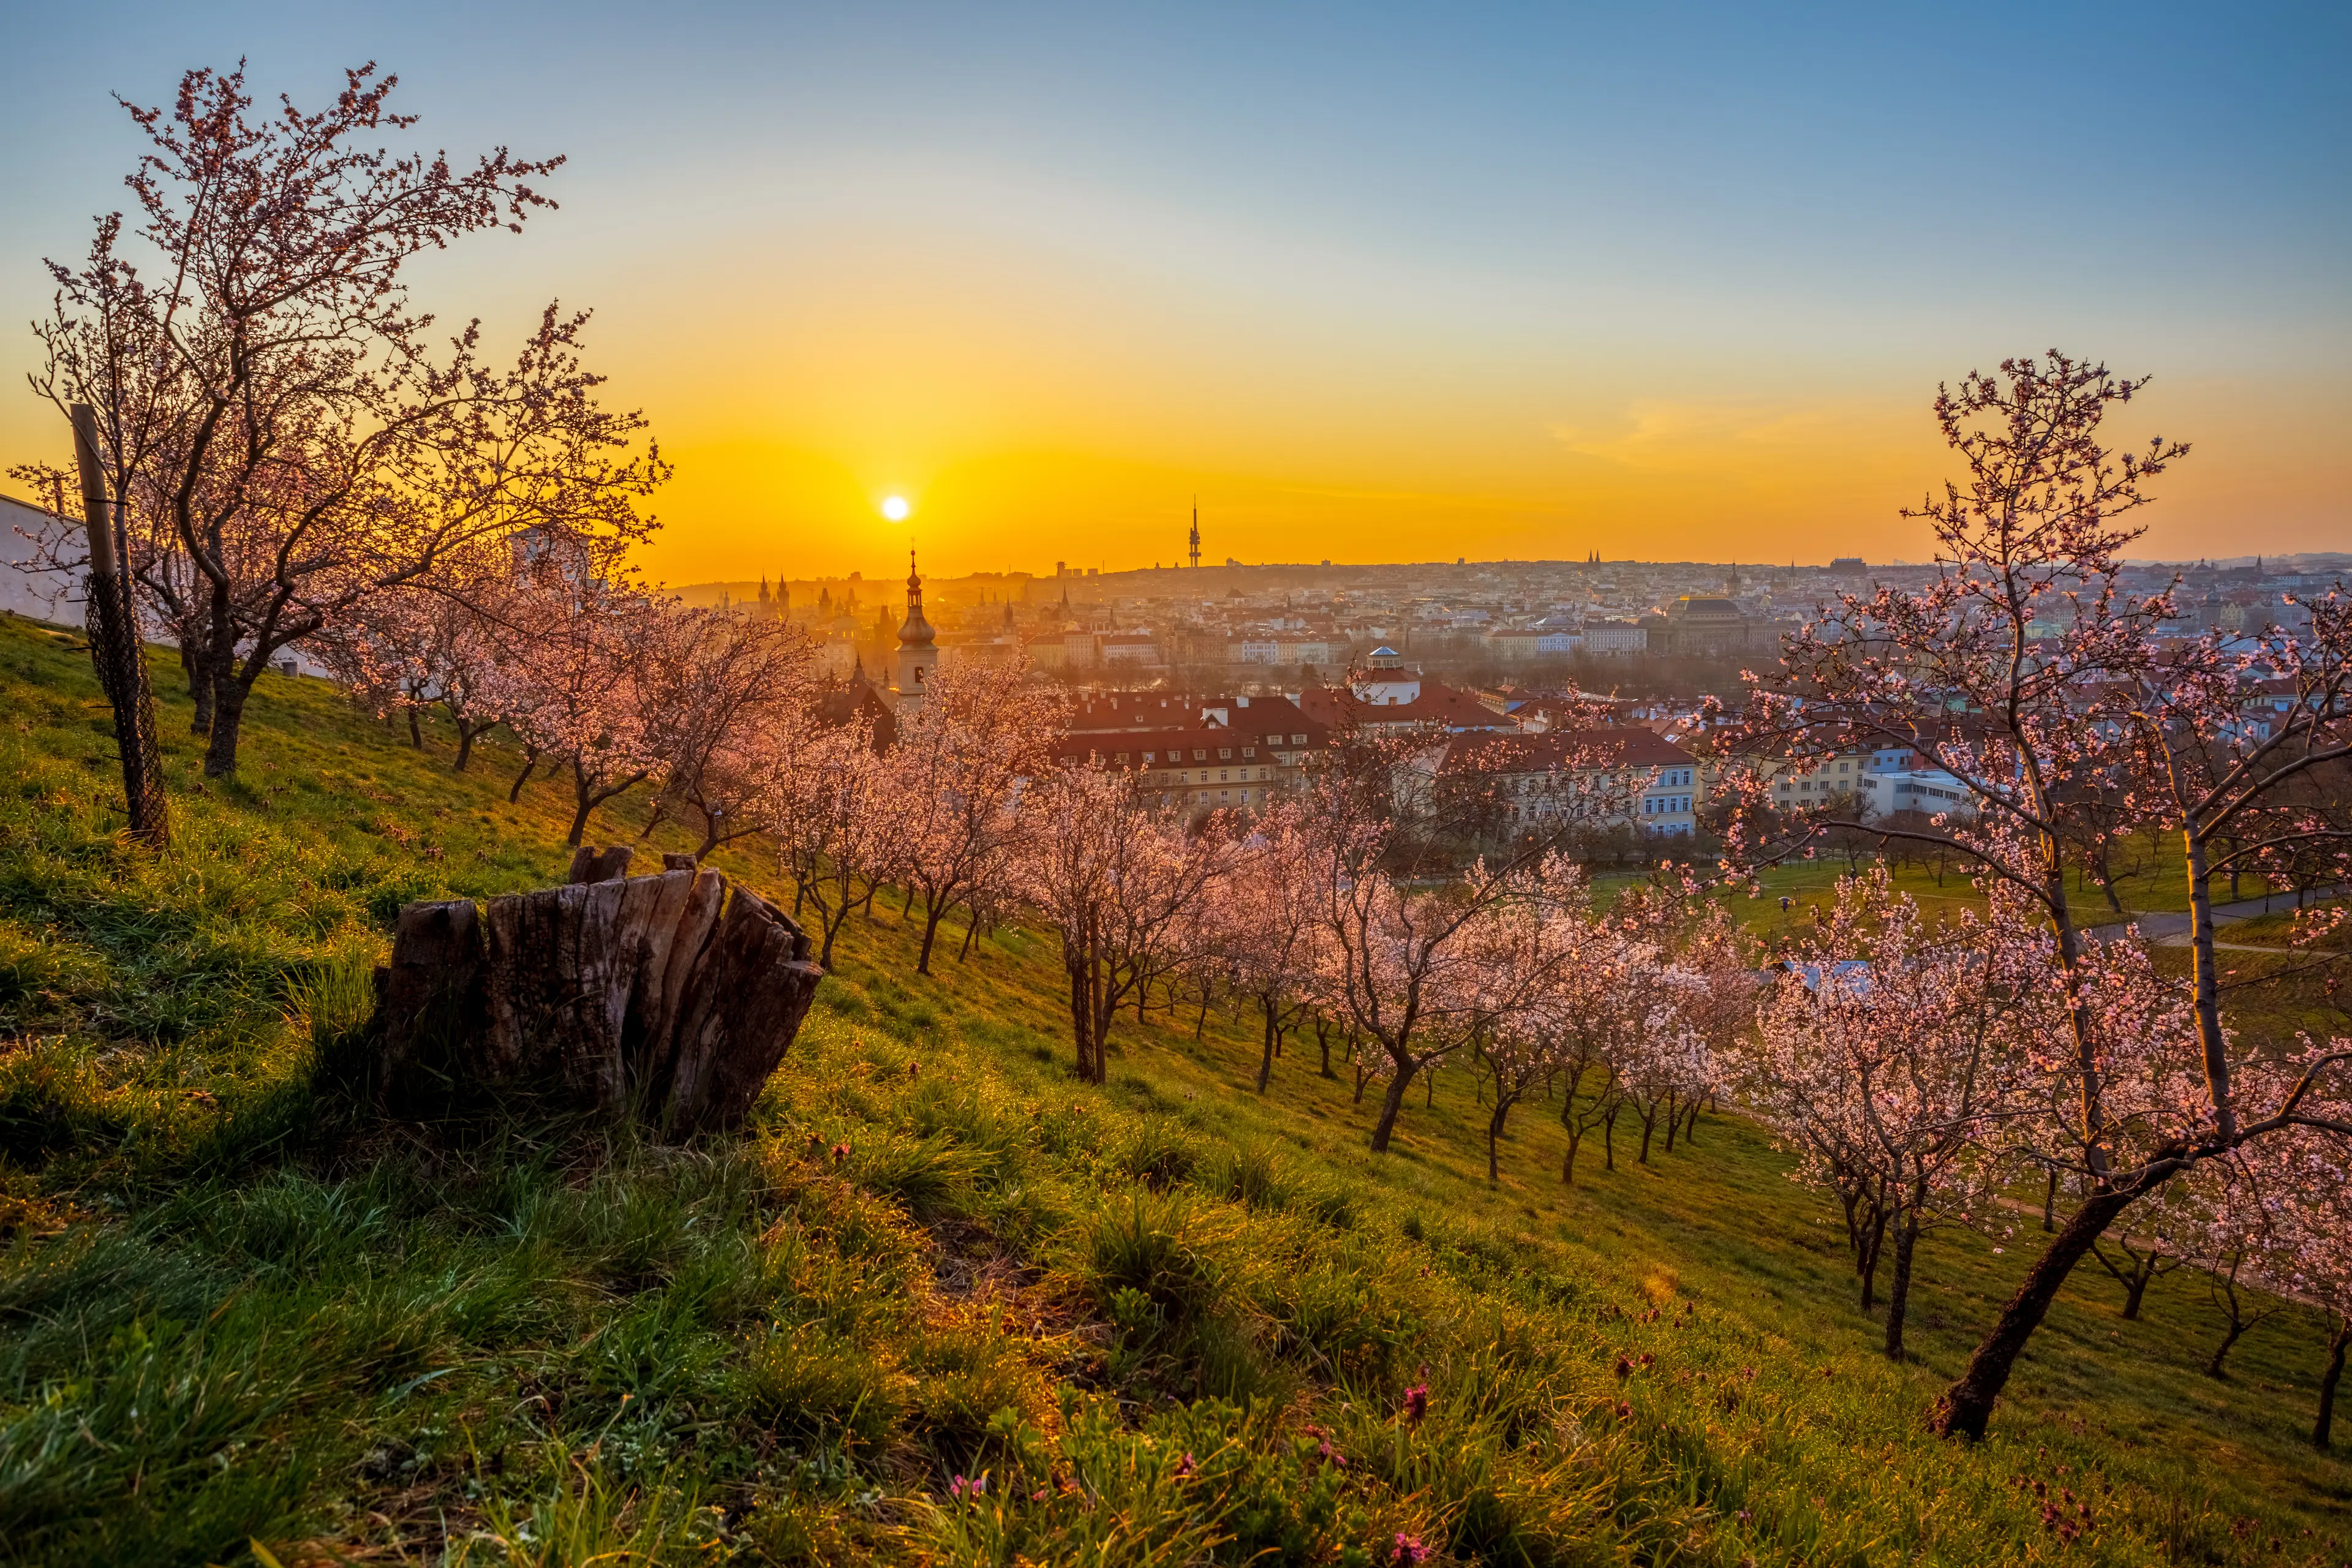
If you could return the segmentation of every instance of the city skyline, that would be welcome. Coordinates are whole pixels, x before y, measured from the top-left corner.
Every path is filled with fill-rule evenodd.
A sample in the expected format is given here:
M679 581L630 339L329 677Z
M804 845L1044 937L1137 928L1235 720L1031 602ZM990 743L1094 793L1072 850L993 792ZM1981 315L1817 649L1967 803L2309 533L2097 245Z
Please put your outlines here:
M1211 561L1531 559L1923 558L1929 541L1896 513L1953 471L1927 412L1937 382L2054 345L2156 379L2116 436L2187 437L2196 450L2161 482L2141 554L2164 560L2328 548L2352 534L2352 291L2345 289L2347 108L2326 77L2348 39L2342 14L2292 6L2230 16L2090 7L1993 13L1975 26L1818 9L1769 19L1727 8L1664 21L1604 13L1190 12L1181 18L873 7L851 16L689 5L649 38L619 10L512 7L369 16L252 4L194 15L136 5L102 57L81 48L61 17L26 17L0 76L0 126L25 155L0 175L12 220L0 236L0 460L59 458L56 416L21 388L48 287L40 258L74 261L136 154L136 132L109 95L167 103L182 68L248 58L256 97L317 104L365 59L396 72L422 145L570 156L549 187L562 209L419 269L419 300L452 322L479 312L503 336L551 295L597 311L588 343L612 403L645 408L677 477L652 503L666 525L642 556L663 581L708 582L783 559L813 575L878 571L914 535L942 574L1175 562L1196 495ZM2022 165L2068 198L2010 207L1997 171ZM2023 27L2042 65L2021 83L2006 60Z

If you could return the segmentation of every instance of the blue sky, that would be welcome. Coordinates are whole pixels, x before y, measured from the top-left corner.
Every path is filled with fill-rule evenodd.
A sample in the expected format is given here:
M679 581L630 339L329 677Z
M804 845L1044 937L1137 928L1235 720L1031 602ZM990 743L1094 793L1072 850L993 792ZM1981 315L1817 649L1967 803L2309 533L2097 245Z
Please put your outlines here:
M382 61L432 144L567 153L557 214L520 238L482 238L419 275L446 311L516 321L549 294L597 307L618 398L645 405L685 462L661 549L678 575L717 570L769 537L862 561L892 542L866 503L879 488L923 490L941 547L1032 565L1207 489L1262 555L1412 555L1433 530L1496 552L1572 554L1671 531L1721 552L1761 530L1791 553L1906 552L1891 512L1941 470L1918 412L1937 379L2053 342L2159 378L2154 410L2199 444L2152 542L2175 552L2351 544L2352 144L2352 7L853 7L126 6L94 36L85 13L16 6L1 67L0 321L26 321L47 296L38 258L76 254L137 150L111 92L159 103L185 66L248 60L255 87L318 102L347 62ZM0 458L37 456L49 418L28 397L0 391ZM32 348L23 330L0 331L0 368L16 385Z

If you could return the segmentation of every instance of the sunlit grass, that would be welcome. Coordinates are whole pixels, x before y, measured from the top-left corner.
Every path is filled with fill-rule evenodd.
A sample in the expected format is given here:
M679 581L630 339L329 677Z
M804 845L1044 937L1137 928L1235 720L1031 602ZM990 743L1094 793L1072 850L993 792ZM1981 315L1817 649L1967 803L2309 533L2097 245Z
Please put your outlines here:
M1362 1152L1371 1112L1295 1037L1261 1099L1253 1025L1218 1010L1121 1016L1106 1089L1069 1077L1053 942L1013 926L920 977L893 902L849 930L840 965L743 1139L682 1151L523 1116L432 1128L372 1121L343 1098L375 963L403 900L542 885L562 873L566 805L545 782L506 802L514 758L493 745L460 777L443 737L422 754L309 680L263 683L239 783L202 787L174 673L159 663L179 841L161 858L124 846L88 663L61 639L0 625L7 786L0 805L0 1556L51 1563L234 1563L255 1537L285 1563L364 1553L407 1562L1370 1562L1405 1535L1465 1562L2054 1562L2027 1479L2095 1499L2100 1525L2066 1560L2257 1562L2337 1556L2352 1468L2302 1447L2321 1355L2313 1322L2289 1313L2240 1346L2227 1384L2202 1375L2215 1326L2191 1275L2168 1277L2129 1324L2105 1276L2086 1273L2062 1300L1982 1448L1935 1441L1919 1419L2032 1247L2038 1212L2005 1245L1952 1229L1923 1242L1909 1366L1887 1365L1857 1310L1837 1217L1751 1127L1718 1115L1644 1166L1589 1146L1569 1189L1550 1107L1523 1110L1489 1188L1475 1084L1456 1066L1412 1096L1393 1156ZM1423 1425L1398 1414L1412 1383L1431 1389ZM625 805L596 836L632 837L642 823ZM755 851L725 863L763 883Z

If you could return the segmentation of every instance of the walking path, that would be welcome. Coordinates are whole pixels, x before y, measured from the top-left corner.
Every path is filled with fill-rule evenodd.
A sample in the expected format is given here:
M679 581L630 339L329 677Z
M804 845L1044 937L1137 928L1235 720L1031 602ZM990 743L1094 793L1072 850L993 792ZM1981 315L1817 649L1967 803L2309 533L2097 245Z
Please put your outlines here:
M2136 925L2142 936L2161 946L2188 946L2191 918L2186 910L2146 913L2132 920L2086 928L2085 936L2103 942L2118 940ZM2217 927L2297 909L2298 894L2288 891L2214 906L2212 913ZM2342 885L2306 890L2299 897L2302 908L2343 897L2351 888ZM2286 951L2216 942L2216 947L2237 951Z

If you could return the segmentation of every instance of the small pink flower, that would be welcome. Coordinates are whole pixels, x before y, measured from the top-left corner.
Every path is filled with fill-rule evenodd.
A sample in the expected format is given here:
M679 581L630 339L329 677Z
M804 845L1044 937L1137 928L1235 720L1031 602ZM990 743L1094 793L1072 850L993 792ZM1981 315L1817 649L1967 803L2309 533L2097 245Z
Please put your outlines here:
M831 1149L831 1157L834 1163L839 1165L845 1163L851 1153L851 1145L845 1142L835 1143Z
M950 1488L951 1495L960 1500L975 1500L985 1494L987 1479L985 1473L979 1477L968 1479L959 1473L952 1478Z
M1426 1415L1428 1405L1428 1391L1426 1384L1417 1384L1405 1390L1402 1413L1408 1425L1417 1426Z
M1399 1532L1393 1537L1393 1550L1390 1561L1399 1568L1413 1568L1423 1562L1430 1554L1430 1550L1418 1536Z
M1174 1468L1173 1474L1179 1479L1190 1477L1196 1473L1197 1466L1194 1455L1188 1450L1181 1456Z

